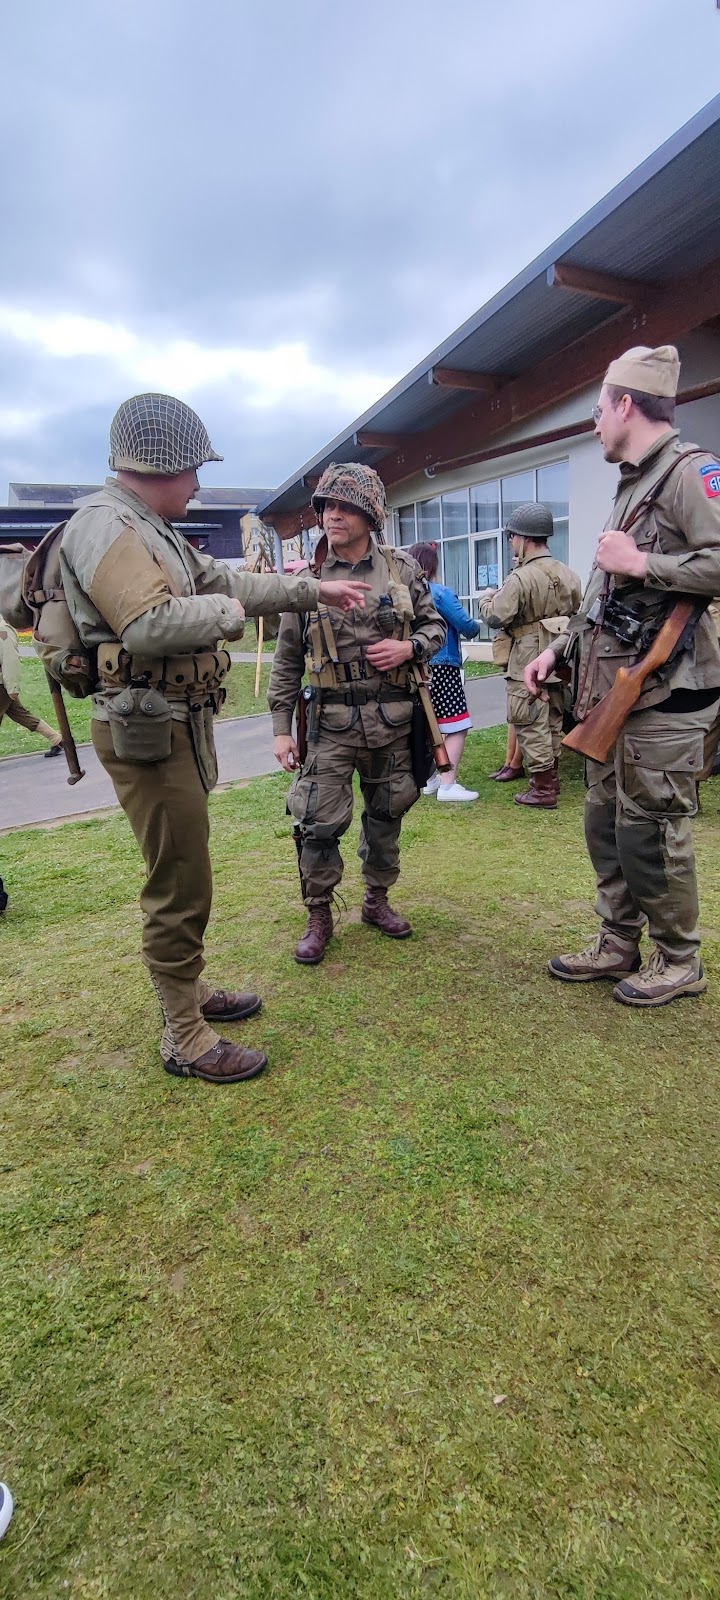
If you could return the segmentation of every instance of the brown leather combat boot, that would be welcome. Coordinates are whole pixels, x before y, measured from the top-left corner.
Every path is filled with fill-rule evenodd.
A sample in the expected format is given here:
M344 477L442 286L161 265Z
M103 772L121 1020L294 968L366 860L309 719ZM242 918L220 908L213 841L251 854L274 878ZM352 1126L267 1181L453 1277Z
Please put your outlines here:
M400 939L408 937L412 934L412 925L389 905L386 888L379 886L367 886L361 910L361 920L366 923L377 926L381 932L392 938Z
M530 788L524 793L514 796L514 804L551 809L557 808L558 791L559 787L556 772L552 768L539 773L531 774L530 783Z
M172 1057L163 1061L164 1069L173 1075L184 1077L195 1077L212 1084L229 1084L253 1078L261 1073L268 1064L268 1057L261 1051L242 1048L222 1039L192 1063Z
M204 1017L210 1023L236 1022L254 1016L262 1009L262 1002L260 996L253 992L238 992L219 989L213 991L201 1005L201 1010Z
M526 776L524 766L516 767L506 762L501 768L489 775L492 780L501 783L523 780Z
M295 960L301 964L318 964L323 960L328 943L333 933L333 922L331 908L328 901L309 907L307 927L295 950Z

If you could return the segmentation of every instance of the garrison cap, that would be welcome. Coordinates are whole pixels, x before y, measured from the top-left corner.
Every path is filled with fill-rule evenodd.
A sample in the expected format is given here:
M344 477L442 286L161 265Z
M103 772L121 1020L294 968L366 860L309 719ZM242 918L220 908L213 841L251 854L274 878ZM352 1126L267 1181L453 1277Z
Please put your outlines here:
M671 345L664 345L653 349L645 346L633 347L610 363L604 378L604 383L627 390L631 389L656 396L674 398L677 393L680 369L680 361L677 349Z
M541 541L547 540L553 535L554 527L552 514L548 506L537 502L528 502L520 505L510 514L505 525L506 533Z
M360 463L331 463L324 472L312 497L312 506L321 521L326 499L342 500L363 512L369 520L375 532L382 533L386 519L386 506L385 487L377 472L370 467Z
M157 393L147 393L132 397L121 404L111 423L109 465L112 470L128 470L141 473L169 476L200 466L207 462L219 462L224 459L214 451L207 432L200 418L187 404L173 397Z

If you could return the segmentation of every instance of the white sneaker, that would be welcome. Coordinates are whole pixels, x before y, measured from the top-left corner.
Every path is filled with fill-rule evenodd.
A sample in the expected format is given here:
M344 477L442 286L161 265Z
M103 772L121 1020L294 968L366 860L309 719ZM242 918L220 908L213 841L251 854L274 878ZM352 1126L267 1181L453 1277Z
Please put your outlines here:
M437 771L429 779L426 785L421 791L424 796L429 797L436 793L440 786L441 780L440 775Z
M471 802L479 799L479 792L467 789L457 782L447 785L440 785L437 791L437 800L443 802Z
M13 1501L9 1490L4 1483L0 1483L0 1540L7 1530L13 1514Z

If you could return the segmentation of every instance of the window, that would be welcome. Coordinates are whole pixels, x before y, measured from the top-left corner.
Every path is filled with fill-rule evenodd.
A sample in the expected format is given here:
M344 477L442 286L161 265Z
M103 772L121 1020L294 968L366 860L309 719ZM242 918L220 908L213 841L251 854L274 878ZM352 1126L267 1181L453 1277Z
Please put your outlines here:
M488 588L499 588L498 555L498 542L496 537L475 540L475 579L474 588L479 591Z
M401 546L410 546L416 543L415 518L415 507L413 503L399 508L397 512L397 521L398 541Z
M502 526L505 527L510 516L521 505L536 499L535 471L530 471L513 475L501 480L502 498ZM505 578L512 569L513 556L508 535L503 535L503 574Z
M468 545L468 538L444 541L442 546L444 583L456 592L467 608L469 604L470 588L470 569Z
M495 480L486 483L473 486L470 490L471 528L473 533L481 533L491 530L497 530L500 526L499 507L499 483Z
M466 489L447 493L442 496L442 537L446 539L457 536L467 536L469 524L468 517L468 493Z
M417 503L416 507L417 519L417 542L440 542L442 533L441 524L440 497Z
M566 461L554 463L537 470L537 500L546 504L552 512L554 523L554 534L551 545L551 551L554 557L566 563L569 563L569 463Z

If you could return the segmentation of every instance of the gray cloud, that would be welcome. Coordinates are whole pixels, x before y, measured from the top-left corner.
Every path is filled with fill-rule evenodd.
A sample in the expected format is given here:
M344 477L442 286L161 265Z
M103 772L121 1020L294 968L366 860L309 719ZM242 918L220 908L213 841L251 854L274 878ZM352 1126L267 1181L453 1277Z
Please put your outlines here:
M226 454L226 481L278 482L369 402L361 375L394 381L712 96L715 89L720 14L705 0L606 0L602 8L577 6L577 0L505 0L369 0L359 9L341 0L209 0L200 10L188 0L127 0L122 8L103 0L37 0L33 8L13 8L4 23L4 97L0 117L15 157L3 164L1 202L6 225L0 269L0 302L14 311L85 316L121 326L153 349L184 340L210 351L303 344L310 361L331 375L302 396L248 397L244 378L188 376L189 392ZM104 468L108 417L128 388L161 386L107 355L57 355L5 332L0 343L0 476L24 476L95 479Z

